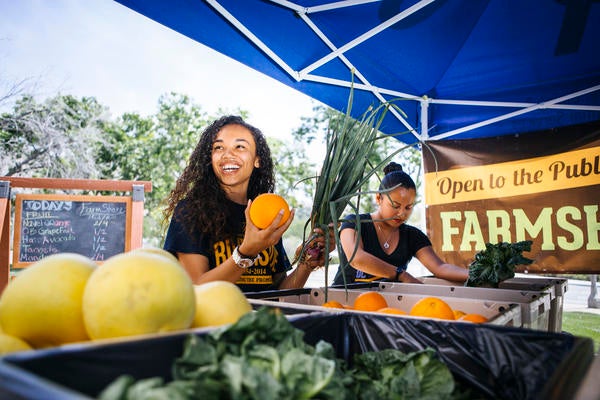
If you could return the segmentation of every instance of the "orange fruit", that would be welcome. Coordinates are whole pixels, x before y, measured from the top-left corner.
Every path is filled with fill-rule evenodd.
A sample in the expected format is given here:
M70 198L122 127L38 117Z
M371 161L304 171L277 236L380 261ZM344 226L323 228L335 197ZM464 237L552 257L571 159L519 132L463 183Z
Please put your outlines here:
M344 308L344 305L337 301L333 300L323 303L322 307L332 308Z
M263 193L255 198L252 202L250 208L249 213L252 223L260 229L264 229L271 225L271 224L282 208L284 210L284 214L278 226L282 226L290 217L290 208L288 203L282 196L272 193Z
M454 316L457 321L460 317L466 315L466 313L460 310L453 310Z
M446 302L436 297L427 297L418 301L411 309L409 314L413 316L417 316L441 319L453 320L455 319L453 310Z
M488 321L489 320L485 317L479 314L472 313L468 313L458 318L458 320L463 321L467 321L475 323L484 323Z
M381 313L392 314L404 315L408 314L404 311L400 309L392 307L384 307L384 308L377 310L377 312Z
M354 309L361 311L376 311L383 308L388 307L387 301L385 299L380 293L373 291L369 291L360 294L354 301Z

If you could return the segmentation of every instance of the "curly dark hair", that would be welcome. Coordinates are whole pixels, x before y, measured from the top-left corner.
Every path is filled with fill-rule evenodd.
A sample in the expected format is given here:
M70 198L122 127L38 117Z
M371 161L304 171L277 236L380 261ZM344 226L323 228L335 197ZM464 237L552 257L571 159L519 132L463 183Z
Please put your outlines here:
M189 233L200 232L212 240L223 237L233 237L235 233L231 231L232 226L226 222L229 216L229 208L223 206L228 202L226 194L213 170L212 163L212 147L215 139L221 129L227 125L239 125L248 129L254 137L257 155L260 159L260 166L254 169L249 181L247 197L252 200L261 193L274 192L275 182L271 152L264 136L260 130L244 121L240 116L229 115L221 117L210 124L202 133L199 141L189 159L188 164L177 181L167 200L168 204L164 212L164 223L168 224L169 219L174 216L175 208L183 201L181 210L175 217L181 218Z

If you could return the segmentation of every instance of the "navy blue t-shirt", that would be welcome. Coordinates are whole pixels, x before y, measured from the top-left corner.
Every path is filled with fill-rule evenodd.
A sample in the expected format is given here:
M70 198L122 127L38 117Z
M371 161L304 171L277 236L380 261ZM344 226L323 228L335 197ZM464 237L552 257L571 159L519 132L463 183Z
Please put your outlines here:
M380 259L385 261L397 267L401 266L405 270L417 251L426 246L431 246L431 242L427 236L417 228L413 226L405 224L400 225L399 230L399 242L397 246L391 254L386 254L379 241L371 215L367 214L360 214L360 232L364 250ZM354 268L348 264L346 254L340 254L340 265L333 283L335 285L344 285L344 274L346 277L346 283L363 282L384 279L384 278L374 276ZM356 229L356 215L347 215L339 230L347 229Z
M181 203L176 208L168 229L163 248L176 256L178 252L204 255L208 258L210 270L214 268L228 259L236 246L242 243L244 234L245 215L244 213L246 206L229 201L227 206L232 208L232 221L227 221L236 233L236 243L232 243L229 238L210 242L207 237L198 232L190 235L177 217L182 211ZM253 266L246 269L244 273L236 283L243 292L251 292L278 289L274 284L274 275L291 269L291 265L284 249L282 239L278 243L262 251Z

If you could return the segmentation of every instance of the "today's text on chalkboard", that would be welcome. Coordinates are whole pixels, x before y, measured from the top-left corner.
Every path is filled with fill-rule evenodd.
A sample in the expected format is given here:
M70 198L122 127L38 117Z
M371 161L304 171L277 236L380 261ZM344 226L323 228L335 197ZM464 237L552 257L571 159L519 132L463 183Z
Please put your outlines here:
M100 262L114 255L127 251L128 217L130 211L131 197L47 195L17 195L15 243L15 266L31 263L49 255L64 252L78 253Z

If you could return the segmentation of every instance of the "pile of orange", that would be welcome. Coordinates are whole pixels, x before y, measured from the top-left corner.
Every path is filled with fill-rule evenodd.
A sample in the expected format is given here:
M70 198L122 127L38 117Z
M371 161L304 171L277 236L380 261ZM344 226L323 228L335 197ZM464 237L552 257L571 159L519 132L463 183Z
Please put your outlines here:
M489 320L480 314L470 313L466 313L460 310L453 310L448 303L441 299L436 297L425 297L414 304L409 313L397 308L390 307L385 298L381 293L374 291L366 291L357 296L352 307L343 304L334 300L327 301L321 306L329 308L337 308L352 309L360 311L373 312L401 315L407 315L448 320L456 320L477 323L483 323Z
M271 225L271 224L283 208L284 214L279 224L281 227L289 218L291 213L289 205L283 197L277 194L271 193L264 193L256 197L252 202L249 211L250 218L253 224L260 229L264 229Z

